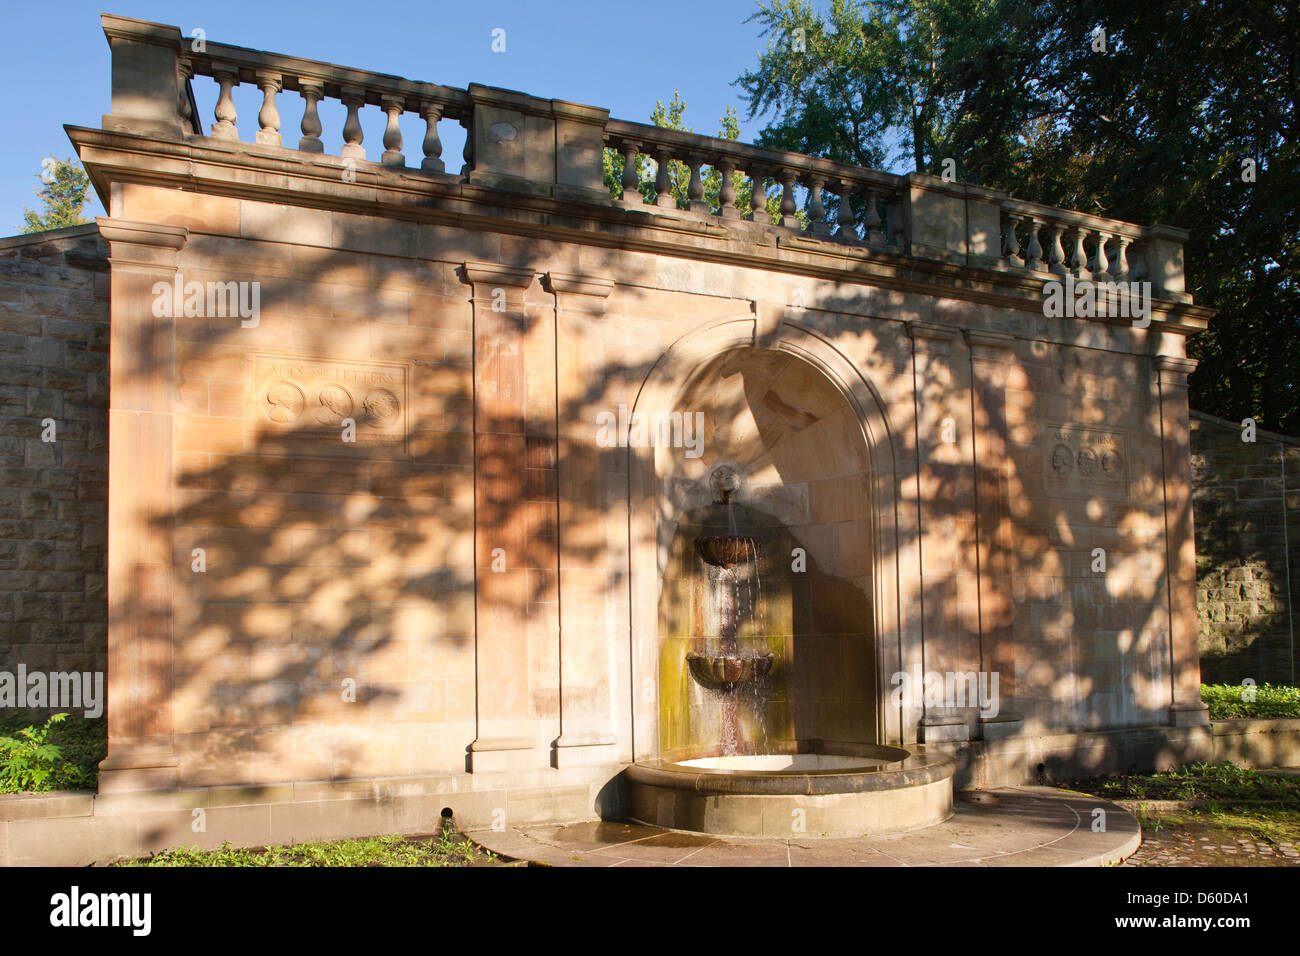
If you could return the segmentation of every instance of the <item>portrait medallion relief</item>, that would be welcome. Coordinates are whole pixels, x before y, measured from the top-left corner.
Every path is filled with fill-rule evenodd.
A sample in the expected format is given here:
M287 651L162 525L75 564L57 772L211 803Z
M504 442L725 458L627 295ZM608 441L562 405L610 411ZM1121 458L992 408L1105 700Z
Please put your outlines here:
M1098 467L1098 458L1097 453L1090 448L1084 447L1078 453L1078 466L1080 476L1084 478L1092 478L1096 474Z
M1128 493L1128 478L1126 464L1126 433L1122 431L1063 424L1046 426L1044 437L1044 473L1048 493L1067 497L1080 496L1125 499Z
M246 365L245 408L245 446L251 450L333 456L408 457L411 420L410 373L407 363L330 358L269 351L253 353Z
M1054 471L1059 474L1063 475L1069 472L1074 466L1074 452L1070 447L1064 444L1058 444L1054 449L1052 453L1051 464Z
M281 379L272 382L265 391L263 410L269 420L278 424L287 424L296 420L301 414L305 405L305 398L301 389L291 382Z
M320 388L317 394L317 400L319 407L316 411L316 420L324 425L338 426L346 419L352 417L354 403L351 395L345 388L335 385L327 385Z
M396 396L390 391L386 389L378 389L368 393L363 401L363 406L368 417L382 423L390 422L398 415L400 404Z

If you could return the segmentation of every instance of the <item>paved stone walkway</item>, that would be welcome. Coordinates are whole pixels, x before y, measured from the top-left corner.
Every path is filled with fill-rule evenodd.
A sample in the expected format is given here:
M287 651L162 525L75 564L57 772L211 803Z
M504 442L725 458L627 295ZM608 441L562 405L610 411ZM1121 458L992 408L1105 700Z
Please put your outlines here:
M1179 827L1172 827L1167 831L1144 833L1142 846L1121 865L1126 866L1154 867L1165 866L1190 867L1247 866L1287 866L1300 865L1300 852L1292 843L1282 843L1275 846L1222 832L1211 836L1197 835L1207 829L1202 827L1189 831Z
M499 831L475 830L466 835L500 856L542 865L563 866L1091 866L1114 864L1133 854L1140 841L1138 824L1128 812L1099 798L1063 793L1052 788L1028 786L958 795L953 816L943 824L900 834L849 839L788 838L779 840L720 837L625 823L591 823L526 826ZM1103 832L1092 830L1098 807L1105 812Z

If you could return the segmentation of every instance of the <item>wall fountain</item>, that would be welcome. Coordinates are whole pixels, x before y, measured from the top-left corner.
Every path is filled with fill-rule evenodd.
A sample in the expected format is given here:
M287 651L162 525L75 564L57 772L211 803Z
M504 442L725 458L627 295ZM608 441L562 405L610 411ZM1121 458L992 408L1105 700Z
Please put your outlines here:
M737 503L744 478L738 468L723 462L708 474L711 505L685 513L678 524L661 598L660 715L659 759L633 764L627 771L631 816L642 823L729 835L843 837L911 829L941 822L951 813L954 764L950 757L915 746L886 746L862 731L867 721L840 723L858 732L829 739L816 702L800 701L800 695L820 699L833 696L808 676L830 674L833 681L853 678L817 656L826 653L825 639L799 631L795 621L808 618L796 604L797 588L783 558L799 543L791 532L757 510Z

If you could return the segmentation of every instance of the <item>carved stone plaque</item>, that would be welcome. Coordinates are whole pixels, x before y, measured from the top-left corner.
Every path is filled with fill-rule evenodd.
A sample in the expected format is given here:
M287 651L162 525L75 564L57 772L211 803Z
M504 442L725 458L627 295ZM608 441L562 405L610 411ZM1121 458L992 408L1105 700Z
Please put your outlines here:
M407 458L410 423L409 367L404 363L328 358L284 352L254 352L250 358L245 389L245 447L250 450L265 448L301 454Z
M1113 497L1126 497L1128 492L1129 456L1125 432L1070 425L1048 425L1045 430L1044 466L1046 487L1053 494Z

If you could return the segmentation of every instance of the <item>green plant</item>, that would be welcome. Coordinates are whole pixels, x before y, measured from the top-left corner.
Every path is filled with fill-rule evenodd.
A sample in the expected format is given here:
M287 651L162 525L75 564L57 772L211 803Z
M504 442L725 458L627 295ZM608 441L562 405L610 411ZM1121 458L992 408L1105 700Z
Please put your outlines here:
M40 728L28 726L18 730L16 736L0 736L0 793L43 792L56 788L59 781L66 778L66 765L61 748L48 740L53 727L67 718L67 712L51 715Z
M1266 684L1248 687L1240 685L1222 684L1201 685L1201 700L1208 705L1210 719L1255 718L1259 719L1278 718L1300 718L1300 687ZM1247 690L1251 691L1250 699L1245 699Z

